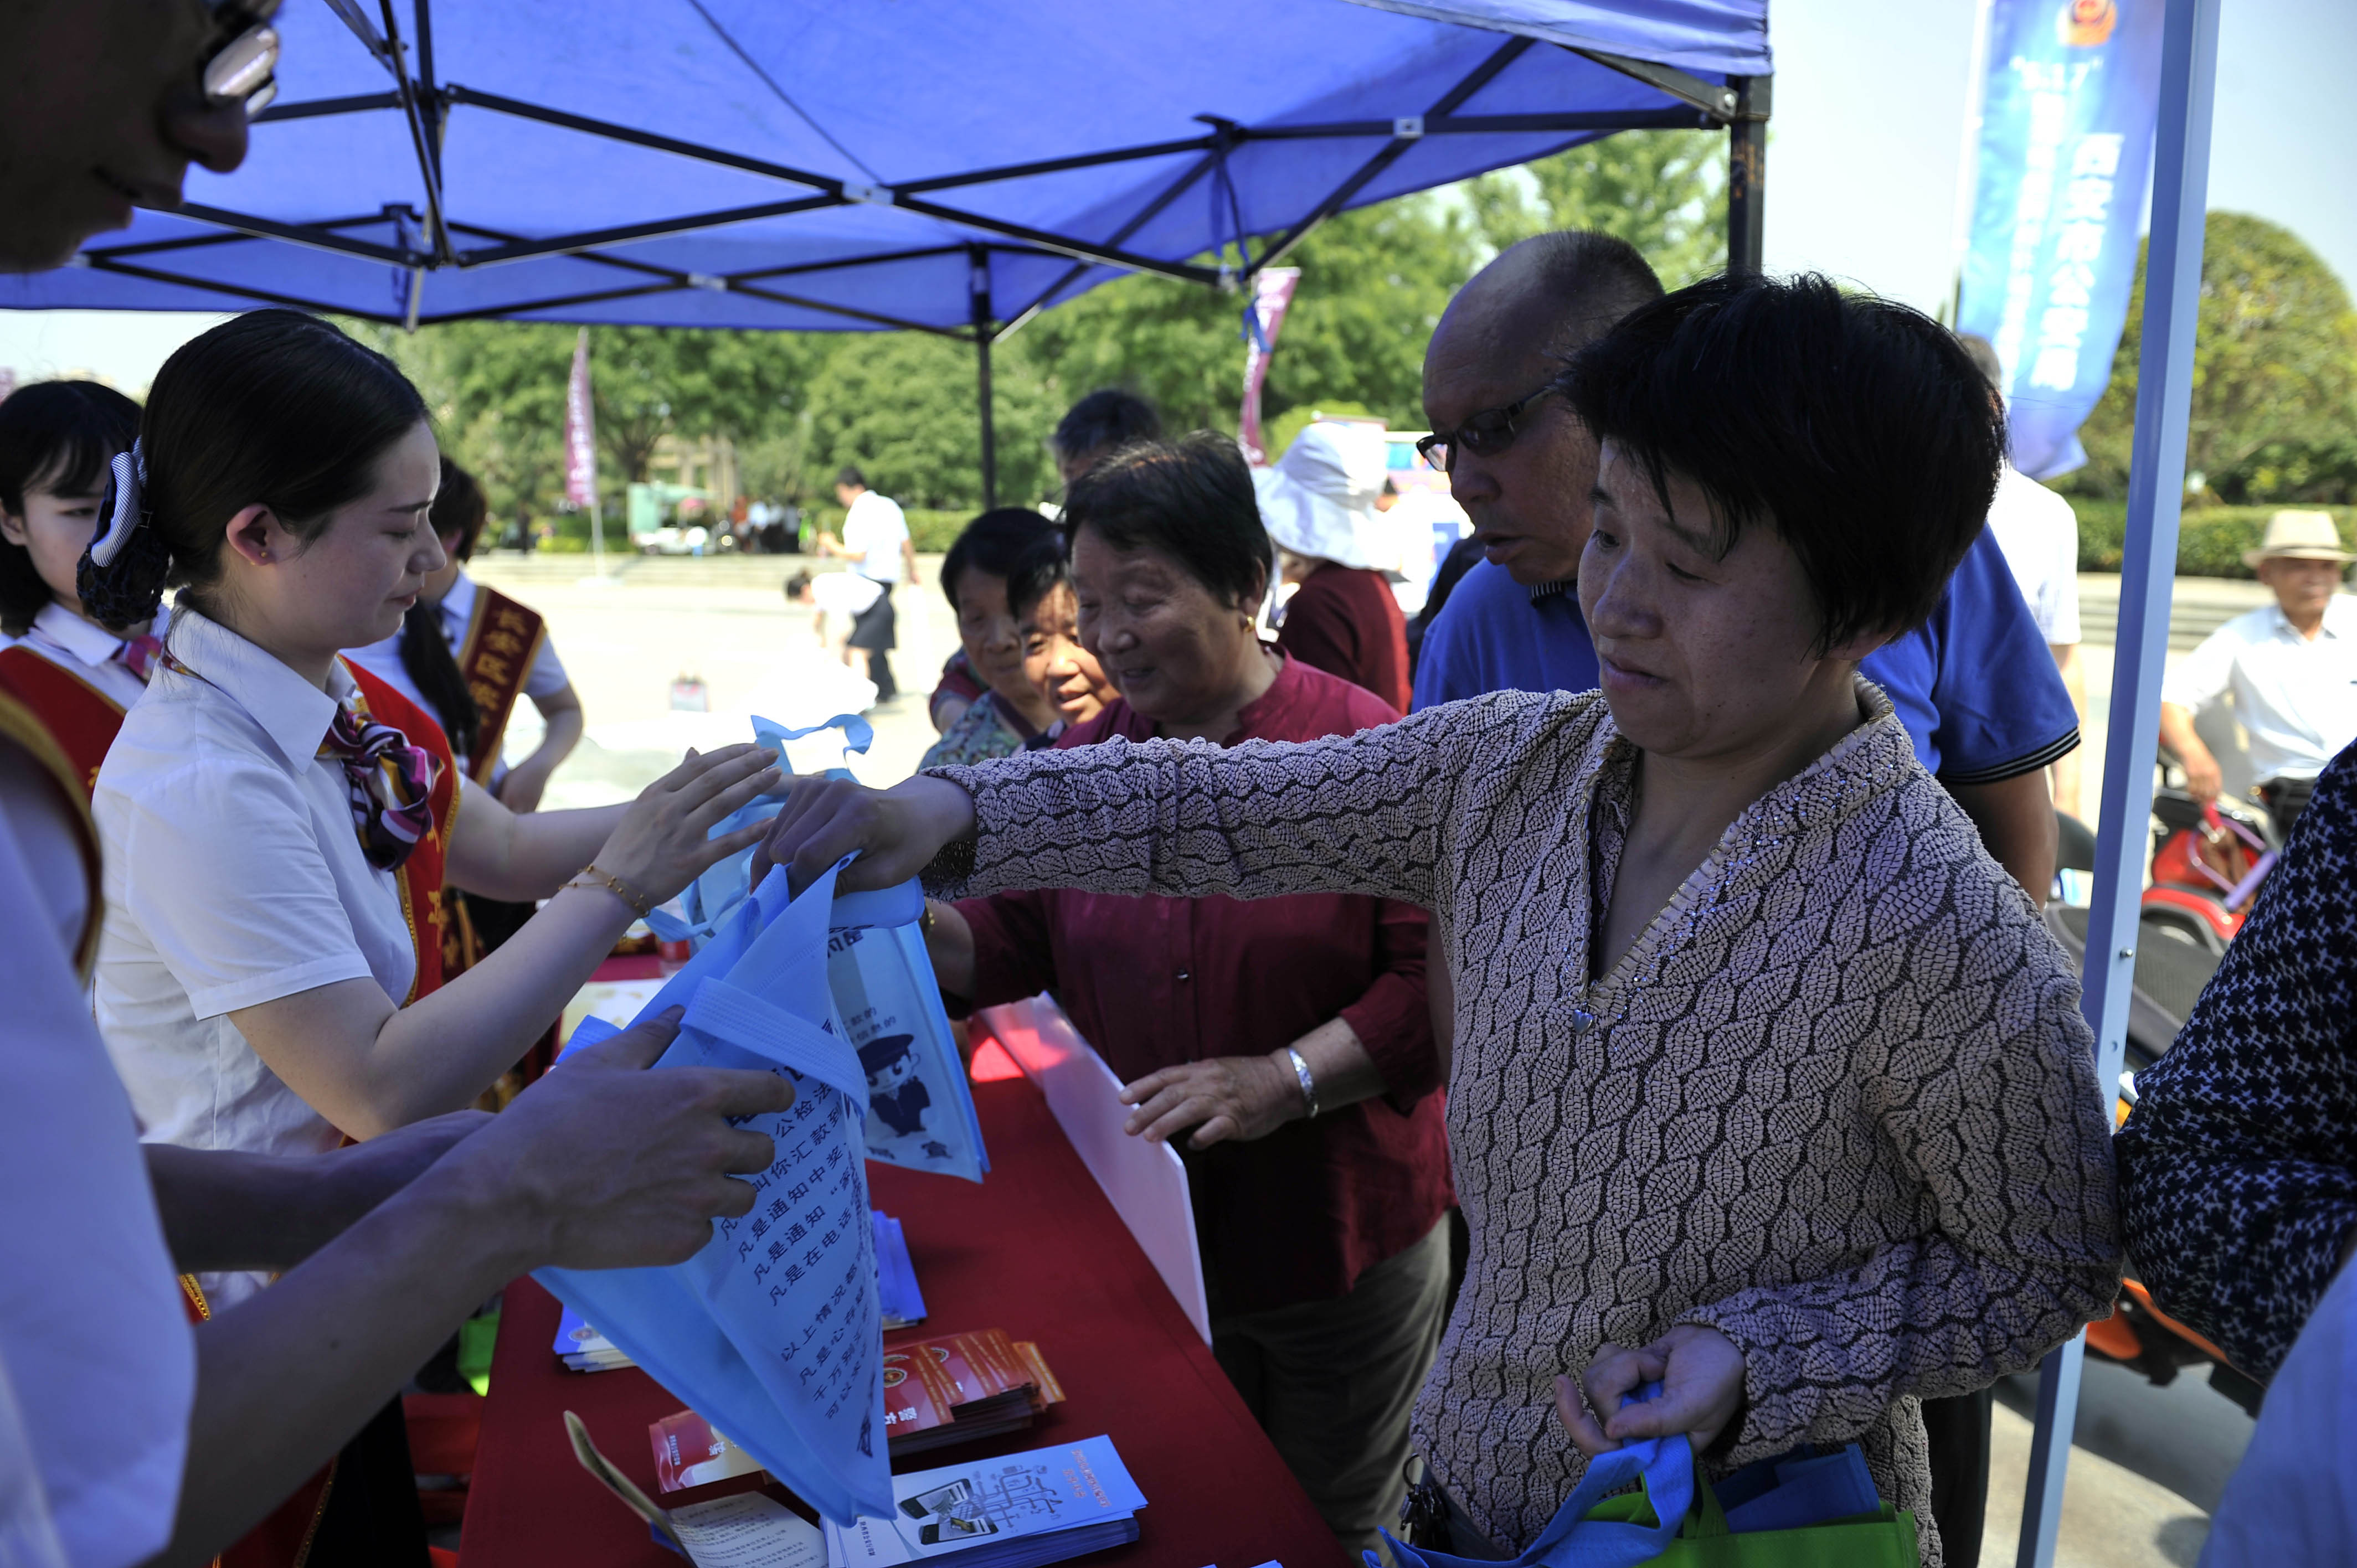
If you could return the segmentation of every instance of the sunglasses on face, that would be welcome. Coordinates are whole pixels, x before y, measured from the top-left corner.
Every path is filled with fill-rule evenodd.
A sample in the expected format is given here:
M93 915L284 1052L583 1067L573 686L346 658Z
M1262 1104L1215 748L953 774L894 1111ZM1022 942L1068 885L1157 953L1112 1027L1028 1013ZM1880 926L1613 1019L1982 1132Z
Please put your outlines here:
M1446 474L1452 471L1454 459L1460 450L1480 456L1495 456L1508 450L1515 441L1522 414L1534 403L1558 389L1553 381L1508 404L1477 413L1461 423L1455 431L1436 431L1418 439L1415 446L1431 467Z
M280 38L269 25L282 0L231 0L213 8L217 40L202 66L201 83L210 102L217 106L242 103L250 120L275 99L277 89L274 75L280 51Z

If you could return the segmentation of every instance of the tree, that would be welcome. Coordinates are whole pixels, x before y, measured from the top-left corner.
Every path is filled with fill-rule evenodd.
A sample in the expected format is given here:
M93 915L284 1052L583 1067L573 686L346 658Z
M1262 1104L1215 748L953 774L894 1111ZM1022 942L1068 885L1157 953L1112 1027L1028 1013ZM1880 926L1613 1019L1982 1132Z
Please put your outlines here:
M1727 141L1723 134L1663 130L1621 132L1514 169L1494 172L1468 182L1467 192L1480 235L1494 251L1542 231L1570 229L1597 230L1626 240L1651 262L1665 286L1674 289L1724 269L1726 260Z
M2357 478L2357 318L2344 285L2312 251L2287 229L2248 215L2212 211L2206 220L2187 463L2210 492L2231 503L2345 499ZM2105 391L2080 434L2090 460L2069 487L2094 497L2126 494L2137 390L2145 281L2141 252L2126 325Z
M972 345L922 332L845 335L808 386L813 460L828 468L849 462L861 467L874 488L906 505L937 509L976 507L982 495L976 352ZM994 360L998 498L1018 505L1051 493L1053 483L1045 441L1062 411L1024 360L1004 353Z

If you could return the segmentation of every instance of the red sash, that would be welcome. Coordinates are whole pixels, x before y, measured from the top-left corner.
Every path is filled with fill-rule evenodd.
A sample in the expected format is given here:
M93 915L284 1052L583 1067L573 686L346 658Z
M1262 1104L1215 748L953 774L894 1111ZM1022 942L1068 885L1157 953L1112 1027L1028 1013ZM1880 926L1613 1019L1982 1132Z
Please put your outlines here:
M544 621L539 614L479 584L474 608L456 661L478 705L479 725L469 752L471 775L478 784L488 787L500 761L500 741L544 639Z
M457 773L443 730L410 701L366 670L345 661L359 689L355 706L371 719L401 730L414 744L422 745L441 762L432 795L434 830L414 848L395 875L415 955L415 976L404 1005L436 989L442 981L442 883L447 844L458 798ZM314 1475L266 1519L215 1560L217 1568L304 1568L339 1468L339 1455ZM190 1322L200 1323L210 1316L210 1307L195 1277L182 1274L179 1281ZM423 931L417 914L422 908L426 913Z
M27 648L17 646L0 650L0 737L17 744L52 776L76 821L88 881L86 924L76 954L80 973L87 981L93 963L102 913L99 848L89 803L95 775L122 723L123 710L108 697Z
M419 707L373 673L348 660L344 661L358 688L356 707L367 717L402 731L413 744L423 746L441 763L431 796L433 827L394 874L415 955L415 979L401 1004L405 1006L438 988L445 977L444 947L452 935L443 893L447 848L460 797L458 771L443 728Z

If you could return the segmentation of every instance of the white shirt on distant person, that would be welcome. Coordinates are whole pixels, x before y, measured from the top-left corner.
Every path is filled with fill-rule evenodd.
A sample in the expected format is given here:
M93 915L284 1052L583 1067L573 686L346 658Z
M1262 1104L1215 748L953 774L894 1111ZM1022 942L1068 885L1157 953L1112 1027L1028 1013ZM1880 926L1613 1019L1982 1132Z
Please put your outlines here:
M348 979L372 979L396 1004L406 997L415 972L415 952L393 875L371 866L359 843L340 761L317 755L351 677L339 663L324 693L259 646L184 607L168 639L172 652L192 673L162 669L127 718L97 778L92 806L103 851L105 910L94 991L98 1026L150 1142L285 1155L335 1149L342 1135L257 1057L228 1015ZM250 1293L249 1275L203 1281L226 1304Z
M910 538L904 513L896 501L867 489L855 499L846 513L842 537L843 549L852 560L852 569L888 588L899 580L902 571L901 547Z
M2082 641L2077 584L2078 536L2075 512L2065 499L2038 483L2006 462L1986 521L2018 584L2041 637L2050 646L2075 645Z
M2163 684L2162 700L2195 712L2231 692L2237 721L2246 734L2253 777L2262 784L2276 779L2312 779L2357 736L2357 596L2336 592L2329 601L2316 639L2304 638L2275 603L2253 609L2224 623L2169 671Z
M90 895L67 804L54 783L16 748L0 744L0 983L9 1002L9 1093L0 1097L0 1563L123 1568L160 1552L171 1534L185 1464L195 1380L195 1349L125 1094L93 1027L73 960Z

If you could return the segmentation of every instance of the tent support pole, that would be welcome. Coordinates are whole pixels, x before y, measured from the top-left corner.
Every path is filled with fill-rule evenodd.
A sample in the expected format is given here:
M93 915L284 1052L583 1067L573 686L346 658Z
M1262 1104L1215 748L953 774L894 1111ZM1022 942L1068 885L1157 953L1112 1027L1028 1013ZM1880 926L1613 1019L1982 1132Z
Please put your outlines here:
M971 312L977 354L980 463L983 510L996 510L997 503L994 392L992 376L993 314L988 251L985 246L969 246Z
M2145 834L2151 804L2161 678L2165 662L2187 452L2221 0L2167 0L2143 323L2113 685L2099 818L2098 847L2085 950L2082 1008L2095 1036L2097 1087L2106 1124L2111 1122L2121 1069L2134 972ZM2050 1568L2056 1550L2084 1346L2083 1333L2048 1357L2043 1366L2017 1562L2024 1568Z
M1735 92L1738 105L1727 125L1729 144L1727 271L1737 275L1759 275L1764 269L1764 197L1767 127L1772 77L1728 77L1728 87Z

